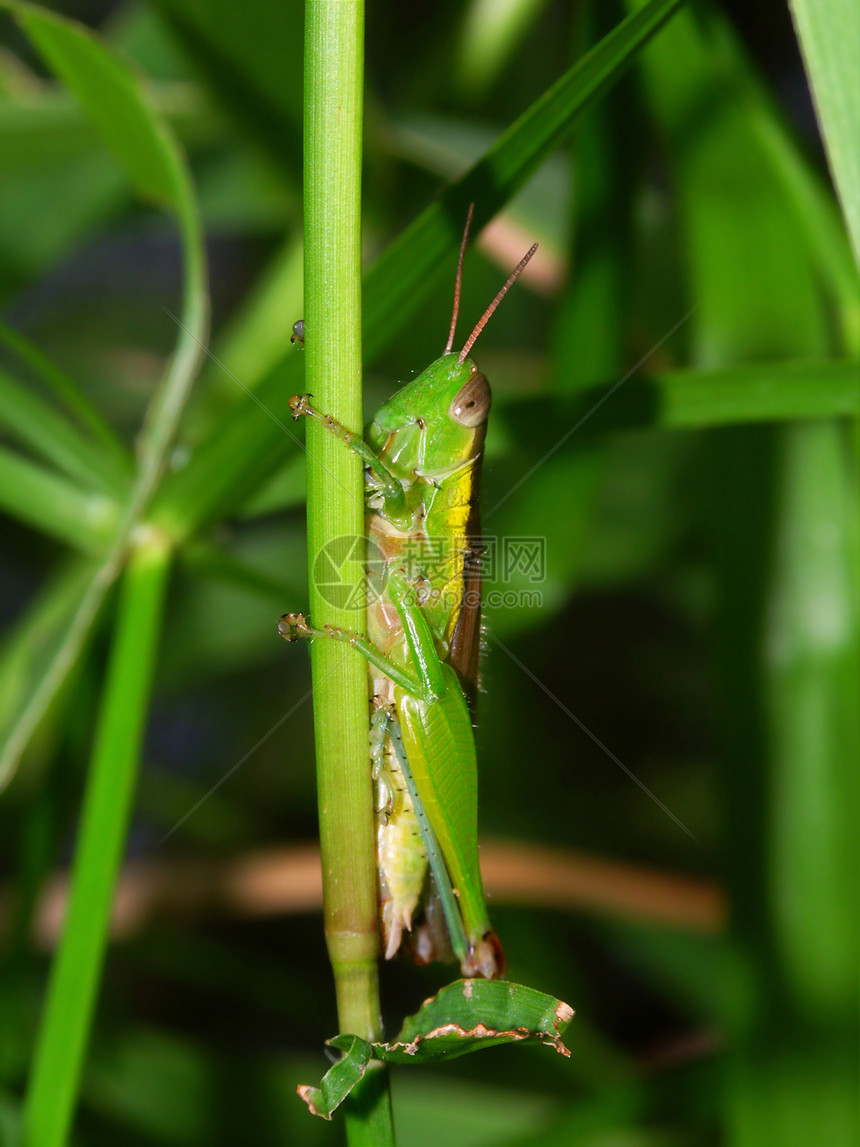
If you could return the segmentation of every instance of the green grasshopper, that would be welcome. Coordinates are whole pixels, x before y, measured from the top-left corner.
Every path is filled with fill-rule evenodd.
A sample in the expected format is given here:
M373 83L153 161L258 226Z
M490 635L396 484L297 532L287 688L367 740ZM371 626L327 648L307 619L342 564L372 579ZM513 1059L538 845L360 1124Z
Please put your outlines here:
M370 754L378 795L377 851L383 940L386 959L394 956L407 932L419 963L447 954L449 942L465 976L500 977L504 970L504 953L488 919L478 858L477 819L477 765L471 712L477 680L480 645L480 471L491 397L488 381L468 354L483 327L536 250L536 243L515 268L458 353L452 350L458 314L463 261L472 215L470 208L458 259L452 319L444 354L380 408L362 438L310 405L308 394L291 399L292 416L315 418L364 460L367 506L368 576L367 636L334 627L312 628L301 613L282 616L278 630L286 640L326 638L347 642L367 659L374 710L370 730ZM430 898L421 927L412 929L430 866L438 899ZM440 901L448 938L439 918ZM295 336L304 339L303 322Z

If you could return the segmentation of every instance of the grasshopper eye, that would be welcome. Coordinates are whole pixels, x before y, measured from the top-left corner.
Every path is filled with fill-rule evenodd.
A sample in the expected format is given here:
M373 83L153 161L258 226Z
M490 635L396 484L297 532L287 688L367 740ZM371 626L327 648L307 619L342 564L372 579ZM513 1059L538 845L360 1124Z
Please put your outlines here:
M477 370L461 388L452 401L449 410L450 417L459 424L465 427L475 427L487 420L491 403L491 390L486 377Z

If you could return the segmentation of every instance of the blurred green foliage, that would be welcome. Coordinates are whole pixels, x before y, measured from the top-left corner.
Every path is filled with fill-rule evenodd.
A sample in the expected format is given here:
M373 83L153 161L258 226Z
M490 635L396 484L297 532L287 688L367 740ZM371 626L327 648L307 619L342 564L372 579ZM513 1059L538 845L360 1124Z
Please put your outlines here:
M596 905L582 911L491 904L513 979L565 998L578 1012L567 1037L573 1059L512 1048L393 1078L397 1133L409 1144L799 1144L856 1142L857 994L856 835L859 659L857 439L860 302L856 264L826 165L831 158L842 203L856 212L858 66L852 29L793 2L825 136L822 146L788 9L700 2L675 16L570 131L534 113L523 135L421 212L638 3L376 5L368 11L365 197L367 412L443 346L462 200L502 220L467 257L462 316L478 316L527 242L541 240L544 278L520 283L482 338L479 359L495 390L483 496L488 536L546 539L543 580L517 569L487 590L539 591L541 604L490 607L478 736L485 834L544 843L724 884L731 908L724 932L643 922ZM70 45L40 16L2 17L0 88L0 507L4 515L0 735L10 779L0 806L3 871L0 1141L14 1142L45 997L49 955L33 931L40 888L72 858L89 763L136 760L138 726L147 725L136 803L126 835L122 794L99 813L117 857L157 861L169 886L180 862L220 863L269 846L313 839L316 819L307 659L277 641L276 616L306 603L302 459L286 400L301 387L301 354L288 344L301 304L301 5L160 0L67 6L142 76L138 87L84 39ZM307 1115L293 1088L322 1074L321 1041L335 1032L334 1005L318 915L244 918L216 910L148 920L108 949L73 1138L77 1144L335 1143L339 1130ZM384 967L383 1004L390 1031L448 977L444 968ZM167 542L173 554L165 601L137 611L126 551ZM158 652L152 674L127 651L148 634ZM124 649L129 691L111 689Z

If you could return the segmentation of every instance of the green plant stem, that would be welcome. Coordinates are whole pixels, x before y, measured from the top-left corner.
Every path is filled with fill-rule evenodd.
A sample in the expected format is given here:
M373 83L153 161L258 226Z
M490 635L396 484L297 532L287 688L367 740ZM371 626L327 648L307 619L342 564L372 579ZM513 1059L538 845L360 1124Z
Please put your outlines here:
M82 811L72 875L65 928L53 964L25 1102L21 1147L61 1147L66 1143L73 1116L108 936L112 901L124 849L133 798L170 561L170 550L161 538L150 534L131 556L123 578L116 625Z
M305 124L304 147L306 385L321 408L356 430L362 425L362 394L360 220L364 13L362 0L314 0L307 7L305 42ZM374 818L368 752L367 672L359 654L334 642L318 642L311 648L326 941L334 974L340 1031L376 1041L381 1036L377 968L378 948ZM307 427L308 469L308 541L311 615L318 623L363 628L362 612L330 604L315 585L314 561L328 541L340 537L364 538L361 462L318 424ZM349 1144L384 1144L393 1140L385 1069L373 1069L346 1110ZM349 562L341 573L353 579L351 601L361 600L362 564Z

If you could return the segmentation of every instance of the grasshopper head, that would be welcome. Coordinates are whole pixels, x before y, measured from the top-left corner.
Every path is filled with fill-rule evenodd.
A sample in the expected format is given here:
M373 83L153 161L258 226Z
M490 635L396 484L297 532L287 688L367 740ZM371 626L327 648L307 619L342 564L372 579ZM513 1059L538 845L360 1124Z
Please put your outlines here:
M474 206L469 211L461 244L455 287L453 314L445 352L418 377L398 392L382 407L369 427L368 440L371 446L385 452L390 461L416 469L429 476L449 471L480 456L482 450L491 402L490 384L468 354L495 309L535 252L536 243L518 264L476 325L459 353L452 350L458 315L463 259Z
M369 429L369 441L375 448L383 448L392 462L416 460L422 472L430 474L448 470L478 456L482 449L491 402L491 391L488 381L471 358L460 361L456 351L441 356L419 376L393 396L378 412Z

